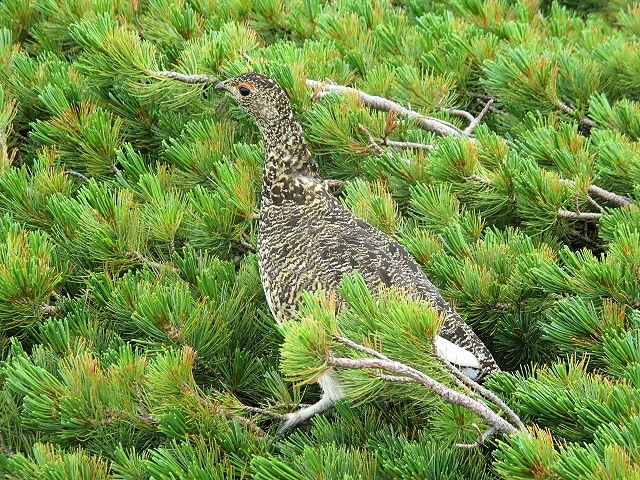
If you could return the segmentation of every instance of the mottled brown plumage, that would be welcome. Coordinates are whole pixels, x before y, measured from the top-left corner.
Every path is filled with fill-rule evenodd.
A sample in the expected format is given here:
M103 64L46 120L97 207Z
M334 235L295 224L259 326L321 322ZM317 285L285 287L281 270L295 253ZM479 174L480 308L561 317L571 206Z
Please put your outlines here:
M472 330L447 303L406 250L391 237L357 217L334 197L318 174L318 168L304 138L302 129L294 117L286 94L275 81L259 73L246 73L222 82L218 86L227 90L237 102L256 122L262 135L265 151L258 243L258 256L261 278L271 311L278 322L294 317L302 291L321 288L326 292L335 291L344 275L356 270L364 277L368 287L374 291L381 285L398 287L417 297L427 300L445 316L439 336L471 353L477 360L476 368L469 365L459 364L470 376L480 379L498 368L490 352ZM326 396L334 397L310 414L330 406L340 393L326 391L340 387L332 380L330 385L322 385ZM311 415L299 415L288 422L297 423Z

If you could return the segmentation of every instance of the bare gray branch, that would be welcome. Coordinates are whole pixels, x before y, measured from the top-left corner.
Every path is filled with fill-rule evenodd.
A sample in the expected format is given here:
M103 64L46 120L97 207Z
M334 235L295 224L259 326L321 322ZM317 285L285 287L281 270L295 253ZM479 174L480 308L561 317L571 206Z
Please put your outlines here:
M319 93L330 92L334 92L337 94L351 94L357 96L362 103L373 109L392 112L415 121L421 128L438 134L444 136L461 136L465 134L459 129L436 118L425 116L417 112L408 109L388 99L379 96L371 95L354 88L306 79L306 85L319 91L316 94L316 98L320 98Z

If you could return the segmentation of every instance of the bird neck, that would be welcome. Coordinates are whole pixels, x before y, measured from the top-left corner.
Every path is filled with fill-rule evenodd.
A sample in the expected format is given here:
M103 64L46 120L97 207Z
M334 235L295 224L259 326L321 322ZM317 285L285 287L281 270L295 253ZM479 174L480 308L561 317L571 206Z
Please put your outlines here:
M262 207L273 205L281 205L286 201L303 202L310 193L316 191L317 184L322 186L324 182L320 179L317 165L312 154L309 150L301 127L291 113L288 117L266 128L259 126L261 131L265 148L264 167L262 190Z
M267 168L278 171L290 176L295 172L305 175L315 177L319 176L317 165L304 137L302 128L290 111L282 118L265 126L258 125L261 132L265 149L265 172Z

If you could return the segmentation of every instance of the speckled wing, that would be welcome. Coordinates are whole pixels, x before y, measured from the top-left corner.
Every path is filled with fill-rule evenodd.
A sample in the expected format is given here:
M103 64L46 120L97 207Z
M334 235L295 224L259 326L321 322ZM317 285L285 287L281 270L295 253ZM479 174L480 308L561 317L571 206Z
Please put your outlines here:
M426 300L443 314L444 318L439 335L448 341L472 353L477 359L480 365L480 370L477 375L470 375L480 379L498 368L491 354L483 343L452 307L443 298L436 287L432 284L413 257L393 238L360 219L335 200L331 208L323 218L317 221L333 227L322 230L327 233L316 238L315 247L321 264L325 263L328 271L340 272L340 278L334 278L335 288L344 274L356 270L362 275L370 289L375 290L381 285L400 288L417 297Z

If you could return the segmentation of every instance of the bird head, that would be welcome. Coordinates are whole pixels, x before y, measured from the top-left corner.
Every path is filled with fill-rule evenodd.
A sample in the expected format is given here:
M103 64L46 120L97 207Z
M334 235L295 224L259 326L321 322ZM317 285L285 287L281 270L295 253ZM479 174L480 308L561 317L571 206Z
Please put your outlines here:
M261 130L268 129L278 125L281 121L292 117L290 102L284 90L279 86L277 82L263 74L255 72L247 72L220 82L215 86L228 92L242 109L253 118Z

